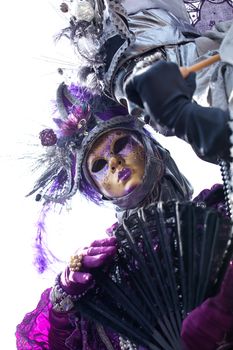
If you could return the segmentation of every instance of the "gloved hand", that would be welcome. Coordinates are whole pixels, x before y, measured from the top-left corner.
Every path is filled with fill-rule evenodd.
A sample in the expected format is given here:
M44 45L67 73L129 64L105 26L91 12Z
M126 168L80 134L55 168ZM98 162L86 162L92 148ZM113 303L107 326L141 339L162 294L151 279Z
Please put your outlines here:
M195 73L191 73L186 80L180 74L178 66L174 63L162 61L157 61L152 65L134 72L126 82L124 88L128 99L142 108L145 108L147 112L159 121L167 114L166 109L170 103L172 103L171 107L175 109L174 103L184 104L191 101L194 92L196 88Z
M218 349L233 349L233 336L232 338L233 330L233 266L231 262L227 271L218 294L214 297L208 299L202 304L191 312L183 322L181 335L183 343L183 349L192 350L203 349L207 350Z
M94 287L95 283L92 273L95 269L107 268L111 262L115 255L117 250L115 237L112 237L94 241L88 248L84 248L83 250L79 250L76 254L78 255L82 254L81 266L79 271L71 271L69 267L67 267L61 276L60 280L62 288L67 294L74 295L81 295L91 288Z
M150 66L140 70L135 74L133 73L125 84L124 88L127 98L142 108L144 108L151 118L151 122L155 124L157 123L172 127L171 117L174 118L174 111L176 115L184 104L190 103L196 87L195 78L195 74L191 73L185 81L181 75L178 66L174 63L162 61L158 61Z
M192 96L195 89L195 74L190 74L187 79L183 79L178 67L175 63L159 61L149 67L138 71L135 75L133 72L126 82L124 87L126 96L129 100L143 108L150 118L150 123L156 130L161 131L165 126L169 131L169 135L174 135L188 142L200 158L214 163L218 157L228 160L229 156L229 139L230 131L227 124L229 117L229 112L214 108L202 107L191 101Z

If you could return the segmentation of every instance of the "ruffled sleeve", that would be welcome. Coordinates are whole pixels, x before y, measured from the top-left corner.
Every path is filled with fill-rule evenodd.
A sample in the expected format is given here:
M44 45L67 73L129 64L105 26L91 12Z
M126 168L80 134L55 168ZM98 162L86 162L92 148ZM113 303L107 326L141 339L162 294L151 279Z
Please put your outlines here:
M49 297L50 289L46 289L43 293L39 302L36 309L31 312L26 314L23 320L17 327L16 333L17 345L17 349L22 350L34 350L49 349L48 339L49 329L50 331L49 314L50 304Z
M51 289L46 289L42 294L39 302L35 310L31 312L26 314L23 320L17 327L16 333L17 345L17 350L53 350L51 349L61 350L68 349L65 344L67 338L71 336L75 328L70 321L69 314L59 313L53 311L49 296ZM78 339L76 335L76 346L78 343Z
M119 337L116 333L82 317L77 313L68 312L68 313L57 312L52 309L52 305L49 297L51 289L47 289L42 293L41 298L35 310L26 314L22 322L17 327L16 334L18 350L80 350L104 350L108 349L113 350L120 350L119 341Z

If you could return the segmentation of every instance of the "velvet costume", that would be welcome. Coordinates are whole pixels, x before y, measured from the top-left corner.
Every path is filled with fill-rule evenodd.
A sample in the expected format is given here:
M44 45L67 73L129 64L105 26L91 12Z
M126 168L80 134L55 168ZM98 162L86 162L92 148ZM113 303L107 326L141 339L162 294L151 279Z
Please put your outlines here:
M116 333L99 325L85 319L79 315L70 313L60 313L53 310L49 297L50 289L46 289L43 293L40 301L36 309L26 315L23 321L17 328L17 345L19 350L39 350L43 349L56 350L68 349L77 350L87 350L92 349L98 350L113 349L120 350L119 337ZM231 296L233 286L229 286L228 291L213 298L208 299L198 308L193 311L183 322L182 334L182 338L184 345L184 349L193 350L200 348L211 350L218 349L221 342L224 344L224 338L232 336L233 324L233 320L232 311L233 307L232 294ZM194 198L194 202L205 203L224 213L223 195L221 186L217 185L210 190L203 190L198 197ZM229 280L232 285L233 279L233 267L229 268Z
M96 350L113 349L120 350L119 339L118 335L111 331L104 329L100 326L88 321L77 315L68 314L55 312L52 308L49 298L50 289L47 289L42 295L39 303L36 309L32 312L26 315L23 321L17 328L17 347L21 350L29 350L33 349L38 350L44 349L59 350L63 349L84 350L92 349ZM184 322L182 333L182 338L184 342L184 348L188 350L201 349L211 350L212 349L229 349L232 347L220 348L229 335L228 333L233 330L233 300L230 295L221 295L215 298L212 298L206 301L189 316ZM194 39L186 39L179 29L174 31L178 36L175 41L175 45L180 44L180 50L183 64L188 64L196 55L196 47L194 43ZM147 15L154 20L161 14L162 20L177 21L163 10L147 10ZM211 192L207 191L201 193L197 201L204 202L214 193L219 189L213 188ZM222 211L222 199L220 195L215 202L210 204L218 207ZM140 13L134 16L134 20L140 20ZM168 54L174 57L175 47ZM232 276L231 280L233 281L233 268L228 271ZM120 92L116 92L115 95L120 96ZM120 74L116 79L121 79ZM166 44L171 45L170 40ZM186 51L187 45L190 49ZM192 56L189 62L189 55Z

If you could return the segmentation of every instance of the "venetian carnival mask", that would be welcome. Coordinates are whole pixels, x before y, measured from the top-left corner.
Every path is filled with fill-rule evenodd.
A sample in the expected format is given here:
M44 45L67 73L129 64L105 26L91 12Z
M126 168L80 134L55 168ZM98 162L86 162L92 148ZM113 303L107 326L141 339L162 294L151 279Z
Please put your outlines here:
M40 172L38 179L29 195L36 193L36 200L42 199L47 203L58 203L63 205L78 192L97 203L103 203L106 199L120 210L135 208L153 192L156 199L173 198L183 198L190 195L189 185L177 168L166 150L161 147L147 131L142 121L128 114L126 109L104 95L94 95L86 89L75 85L66 86L63 82L57 89L56 106L57 110L53 116L54 129L48 128L41 131L39 136L43 151L38 160L36 167Z
M101 136L93 145L87 157L87 166L89 173L99 190L104 196L118 198L126 195L133 191L142 181L145 170L145 150L138 136L134 133L125 130L117 129L108 132Z

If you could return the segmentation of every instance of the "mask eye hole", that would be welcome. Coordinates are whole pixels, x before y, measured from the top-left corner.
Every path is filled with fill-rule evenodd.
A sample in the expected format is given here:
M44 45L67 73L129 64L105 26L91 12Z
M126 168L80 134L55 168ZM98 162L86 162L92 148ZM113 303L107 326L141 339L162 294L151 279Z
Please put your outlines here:
M130 137L129 136L125 136L123 137L118 139L115 143L113 149L114 154L117 154L123 150L130 141Z
M102 158L97 160L93 163L93 164L91 168L91 171L94 173L96 173L103 169L107 163L108 162L104 159Z

